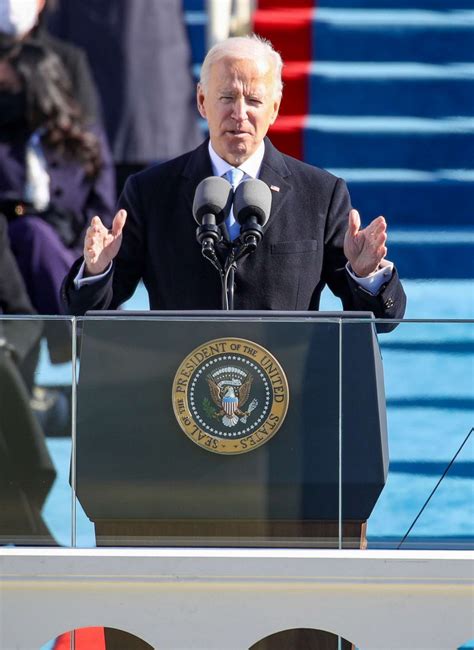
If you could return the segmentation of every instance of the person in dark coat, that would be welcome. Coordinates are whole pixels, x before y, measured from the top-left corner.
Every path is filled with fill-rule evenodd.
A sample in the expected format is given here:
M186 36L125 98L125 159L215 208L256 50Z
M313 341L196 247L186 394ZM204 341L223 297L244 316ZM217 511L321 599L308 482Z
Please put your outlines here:
M88 125L79 105L74 99L70 80L60 60L52 50L32 39L11 44L0 59L0 200L0 210L9 220L9 233L12 247L34 307L41 314L61 314L59 294L62 279L82 247L86 225L93 215L103 212L110 220L115 200L114 175L110 153L101 127Z
M0 544L57 544L40 514L46 497L54 481L56 473L45 442L43 432L30 407L30 393L34 370L38 356L38 344L42 329L39 320L0 320ZM9 243L7 221L0 214L0 315L35 315Z
M340 298L346 310L373 311L377 318L402 318L406 300L395 266L386 260L386 223L383 217L376 218L366 228L362 228L359 214L353 210L345 183L328 172L308 165L277 151L266 136L268 128L276 119L281 98L281 59L268 43L253 37L229 39L211 49L203 64L197 98L200 114L208 121L210 138L194 151L131 177L125 187L111 231L104 227L98 217L94 218L86 236L84 256L71 271L64 286L69 311L82 314L86 309L116 308L132 294L141 278L145 283L152 309L220 309L221 299L219 276L203 256L195 238L195 225L191 209L196 187L205 177L227 175L228 171L239 170L243 178L259 178L270 188L272 195L271 213L258 250L240 261L236 273L235 309L318 310L321 291L326 284ZM239 243L230 236L228 226L221 224L222 241L216 247L222 254Z
M49 14L48 25L52 33L83 48L87 53L101 98L106 128L117 170L117 185L120 190L127 176L153 162L168 160L194 148L201 140L197 111L194 104L194 86L191 73L190 49L182 9L182 0L69 0L60 4Z

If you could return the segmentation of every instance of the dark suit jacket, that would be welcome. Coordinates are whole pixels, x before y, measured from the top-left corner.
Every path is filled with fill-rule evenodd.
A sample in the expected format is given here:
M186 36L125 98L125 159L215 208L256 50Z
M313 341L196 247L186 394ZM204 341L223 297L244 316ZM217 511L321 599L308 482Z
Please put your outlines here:
M350 198L344 181L324 171L282 154L267 140L260 178L273 188L271 214L258 250L240 263L236 275L235 308L269 310L318 310L321 291L326 284L341 299L345 310L370 310L379 318L399 318L404 315L405 295L396 273L377 296L372 296L349 277L345 269L346 259L343 253L343 240L350 208ZM65 296L71 313L82 314L88 309L116 308L133 294L138 282L142 277L149 294L151 308L168 310L220 309L220 282L217 271L203 258L195 237L196 226L191 211L195 189L202 179L213 174L206 141L194 151L161 165L156 166L129 178L118 204L129 212L121 248L115 261L113 275L97 284L76 290L70 286L77 271L79 260L65 283Z

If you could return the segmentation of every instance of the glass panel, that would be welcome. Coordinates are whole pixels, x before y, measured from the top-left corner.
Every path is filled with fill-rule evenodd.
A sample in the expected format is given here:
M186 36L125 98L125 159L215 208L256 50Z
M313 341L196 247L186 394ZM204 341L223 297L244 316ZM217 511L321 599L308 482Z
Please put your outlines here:
M71 445L71 381L72 357L71 320L66 318L0 317L0 545L28 545L71 546L71 491L69 480Z
M379 335L386 397L389 467L385 484L370 513L367 528L368 548L436 549L469 548L474 547L474 417L474 323L470 321L431 322L404 321L392 332ZM347 516L353 492L350 476L357 464L364 462L353 448L352 416L355 402L361 407L360 386L350 388L351 397L343 399L343 509ZM383 394L371 402L370 410L373 420L366 423L364 435L368 433L373 425L383 427ZM347 321L343 326L343 338L348 340L362 324ZM370 455L372 465L365 464L364 471L367 477L364 488L369 485L368 472L373 470L373 447L363 452ZM370 366L361 372L363 386L370 384L372 370ZM354 349L348 348L343 351L349 353L354 364ZM378 459L383 453L383 443L376 450Z
M204 316L165 315L93 317L80 319L81 337L77 424L77 546L110 545L298 546L337 547L339 496L339 319L259 315L233 316L221 313Z

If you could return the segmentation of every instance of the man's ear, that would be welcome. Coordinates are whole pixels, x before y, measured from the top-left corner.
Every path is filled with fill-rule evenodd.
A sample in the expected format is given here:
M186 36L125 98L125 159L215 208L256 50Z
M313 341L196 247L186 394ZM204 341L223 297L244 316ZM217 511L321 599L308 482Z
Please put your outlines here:
M281 95L279 98L274 101L273 109L273 113L270 121L270 125L273 125L277 118L278 117L279 109L281 101Z
M197 89L197 93L196 97L197 101L197 105L200 115L205 119L207 119L207 116L205 106L205 94L201 84L199 83L198 82Z

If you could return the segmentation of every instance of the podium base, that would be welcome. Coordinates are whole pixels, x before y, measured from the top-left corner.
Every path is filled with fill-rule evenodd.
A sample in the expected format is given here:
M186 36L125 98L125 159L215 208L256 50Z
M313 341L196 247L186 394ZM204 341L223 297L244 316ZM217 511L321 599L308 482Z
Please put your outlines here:
M275 520L271 521L238 520L96 520L95 525L96 540L97 546L178 547L196 547L307 548L336 549L340 546L345 549L365 549L367 545L366 534L366 520L344 521L341 528L341 545L339 537L339 522L335 521L310 520L300 521Z

